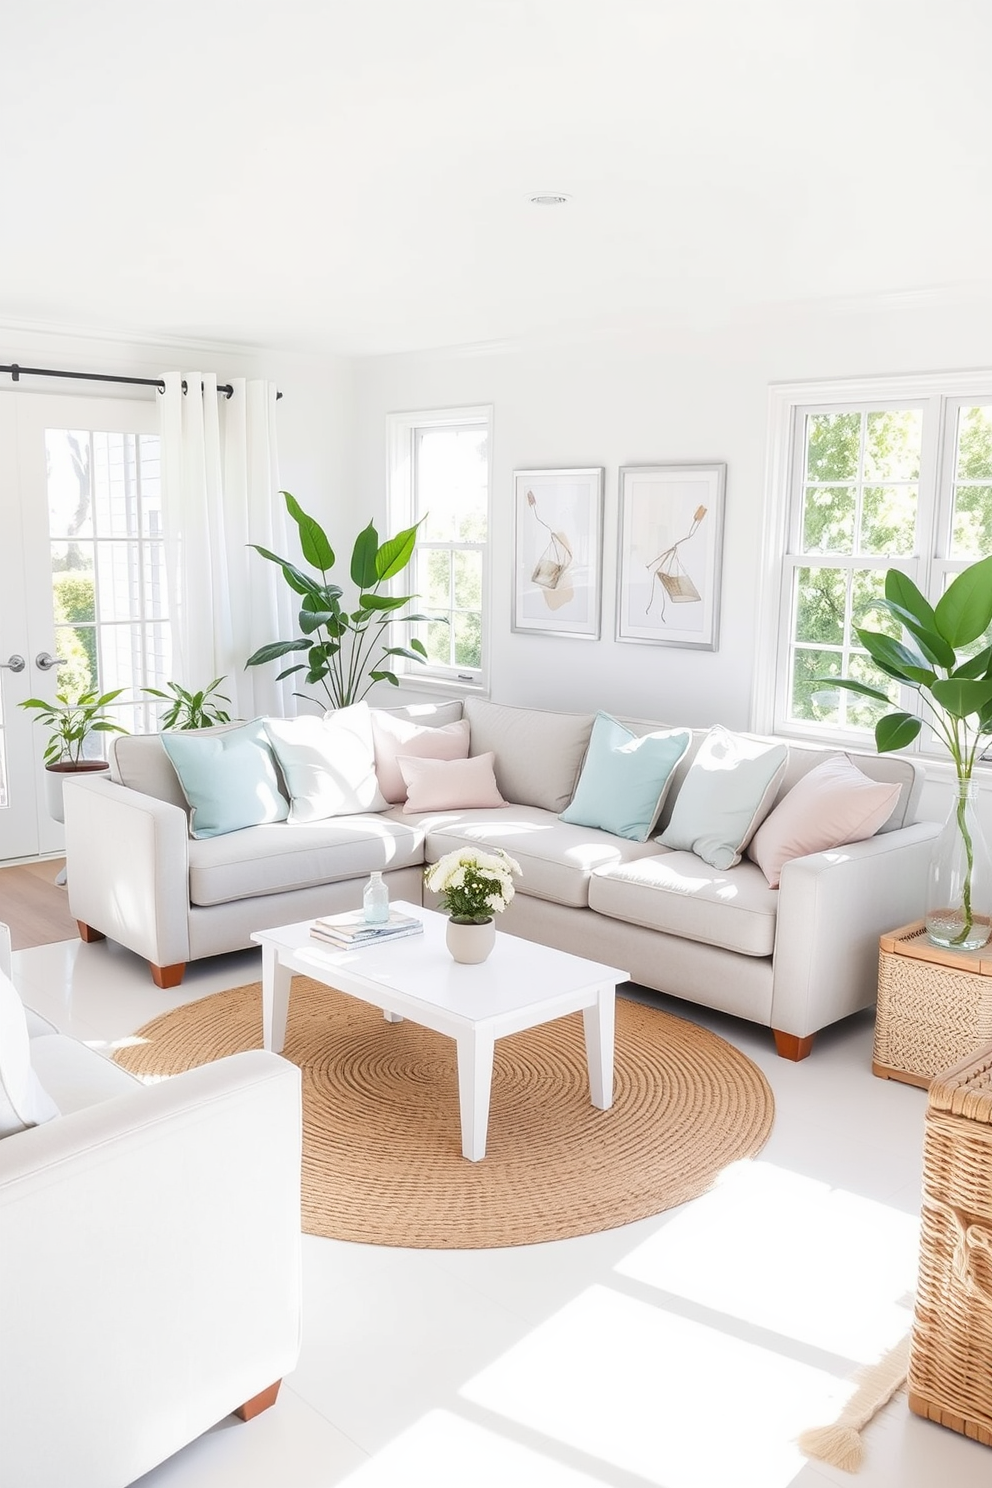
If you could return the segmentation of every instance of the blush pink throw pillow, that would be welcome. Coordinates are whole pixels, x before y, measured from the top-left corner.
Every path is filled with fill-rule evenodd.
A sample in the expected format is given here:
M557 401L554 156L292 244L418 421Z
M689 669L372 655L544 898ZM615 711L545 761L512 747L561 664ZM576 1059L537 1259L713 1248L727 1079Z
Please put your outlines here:
M397 762L407 786L407 799L403 809L407 813L475 808L505 807L508 803L501 796L494 775L494 752L489 752L459 760L420 759L399 755Z
M373 709L371 713L375 760L375 770L381 794L392 804L406 800L407 788L397 760L399 756L445 760L465 759L468 755L470 744L470 726L468 720L461 720L439 727L418 726L407 720Z
M813 768L796 783L760 826L747 849L748 856L758 864L771 887L778 888L783 864L790 859L871 838L894 811L901 787L873 781L854 765L846 755L838 755Z

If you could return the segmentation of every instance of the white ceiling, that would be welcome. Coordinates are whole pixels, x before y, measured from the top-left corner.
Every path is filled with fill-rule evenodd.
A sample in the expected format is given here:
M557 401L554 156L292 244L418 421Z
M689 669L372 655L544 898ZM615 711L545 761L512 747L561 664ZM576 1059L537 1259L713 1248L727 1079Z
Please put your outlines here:
M0 321L365 354L516 338L560 328L719 317L770 301L987 288L992 274L992 2L980 0L270 0L0 0ZM526 198L538 190L570 193L567 207L533 208Z

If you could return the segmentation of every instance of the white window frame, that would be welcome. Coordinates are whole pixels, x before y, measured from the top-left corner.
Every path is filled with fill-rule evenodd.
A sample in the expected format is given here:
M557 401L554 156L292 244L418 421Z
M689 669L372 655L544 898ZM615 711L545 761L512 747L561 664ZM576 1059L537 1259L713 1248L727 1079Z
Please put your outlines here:
M482 561L482 666L478 669L443 667L429 663L422 665L395 658L395 670L403 686L433 691L448 690L453 692L487 694L491 652L490 595L493 469L492 405L471 406L393 413L387 415L387 492L388 526L390 533L412 525L417 519L417 497L415 473L415 442L420 431L485 425L487 432L487 532ZM414 601L414 611L422 612L422 601Z
M793 574L796 568L810 566L810 555L801 553L804 440L804 419L809 414L895 407L922 407L924 416L916 542L912 554L897 558L879 557L878 568L900 567L934 601L939 595L945 574L959 572L975 560L950 558L954 441L949 436L961 407L992 399L992 369L971 372L920 374L771 385L769 393L768 456L758 608L758 624L751 726L757 732L858 747L873 745L872 731L835 728L788 719L789 686L788 663L792 623ZM943 763L944 754L927 728L910 749L931 764ZM907 711L917 712L914 689L902 689L902 703ZM872 567L870 560L859 559L858 567Z

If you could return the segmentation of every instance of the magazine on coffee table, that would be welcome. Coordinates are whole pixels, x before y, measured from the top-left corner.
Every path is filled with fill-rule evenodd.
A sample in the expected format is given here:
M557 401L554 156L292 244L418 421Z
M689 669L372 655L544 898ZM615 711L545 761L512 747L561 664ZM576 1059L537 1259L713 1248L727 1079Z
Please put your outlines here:
M313 921L310 933L312 938L340 946L354 947L373 944L423 932L423 923L418 917L409 915L391 908L388 920L382 923L370 923L365 920L363 909L319 918Z

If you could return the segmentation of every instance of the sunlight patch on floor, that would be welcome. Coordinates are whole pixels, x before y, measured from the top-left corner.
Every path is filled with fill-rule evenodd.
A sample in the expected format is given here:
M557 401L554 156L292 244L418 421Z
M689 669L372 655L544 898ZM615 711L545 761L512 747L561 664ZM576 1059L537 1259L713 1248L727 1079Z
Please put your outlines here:
M472 1403L626 1473L640 1475L646 1483L679 1488L785 1488L806 1464L794 1440L808 1424L834 1419L852 1387L831 1373L598 1284L588 1289L465 1385L460 1394Z
M727 1169L714 1190L689 1206L616 1265L617 1274L857 1363L873 1361L902 1338L912 1322L906 1299L916 1285L919 1221L903 1212L768 1163L744 1162Z
M338 1488L442 1488L599 1488L604 1479L562 1462L503 1433L484 1428L449 1411L433 1409L376 1455L373 1459L339 1482Z

